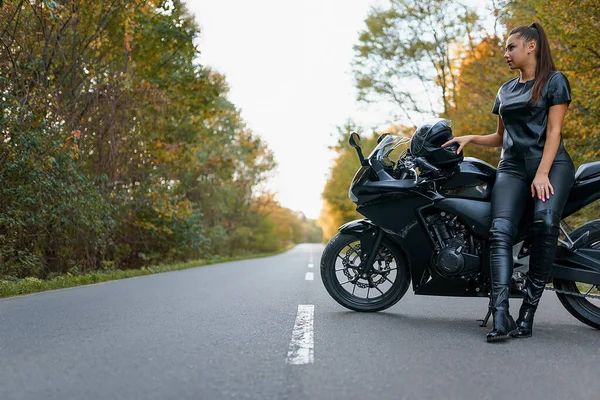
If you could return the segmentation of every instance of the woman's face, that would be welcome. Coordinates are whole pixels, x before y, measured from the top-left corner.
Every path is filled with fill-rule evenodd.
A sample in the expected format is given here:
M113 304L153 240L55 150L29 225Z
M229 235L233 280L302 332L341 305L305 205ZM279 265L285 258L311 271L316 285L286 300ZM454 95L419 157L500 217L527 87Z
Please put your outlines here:
M526 43L517 33L509 36L506 42L506 47L504 57L511 70L522 69L527 64L534 61L535 42L533 41Z

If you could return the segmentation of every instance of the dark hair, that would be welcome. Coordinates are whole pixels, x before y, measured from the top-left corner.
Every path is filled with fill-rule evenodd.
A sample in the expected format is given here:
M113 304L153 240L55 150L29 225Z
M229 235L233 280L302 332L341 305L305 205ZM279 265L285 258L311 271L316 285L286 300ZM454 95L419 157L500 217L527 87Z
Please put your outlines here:
M541 96L542 90L549 78L551 70L555 72L556 68L552 59L549 43L545 32L542 27L537 21L528 26L524 25L516 27L510 31L509 35L516 34L526 42L535 41L537 45L537 49L534 53L536 57L537 63L535 74L535 82L533 86L531 96L529 100L534 99L534 104L536 104Z

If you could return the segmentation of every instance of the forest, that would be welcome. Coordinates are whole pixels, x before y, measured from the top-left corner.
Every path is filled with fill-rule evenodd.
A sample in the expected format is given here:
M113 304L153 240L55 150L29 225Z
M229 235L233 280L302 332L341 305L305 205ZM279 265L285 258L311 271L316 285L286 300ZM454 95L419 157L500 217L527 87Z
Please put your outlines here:
M302 214L281 206L263 185L276 168L275 156L258 134L249 129L241 117L239 107L227 100L228 85L224 75L197 62L201 49L194 43L202 32L181 0L0 0L0 281L8 282L28 277L49 279L55 276L109 270L142 268L153 264L279 251L299 242L321 242L321 228Z

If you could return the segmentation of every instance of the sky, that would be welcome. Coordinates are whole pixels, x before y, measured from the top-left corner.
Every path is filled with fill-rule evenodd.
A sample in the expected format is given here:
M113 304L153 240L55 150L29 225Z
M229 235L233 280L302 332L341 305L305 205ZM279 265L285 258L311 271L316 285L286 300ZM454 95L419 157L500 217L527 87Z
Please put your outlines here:
M309 218L318 218L322 205L321 195L335 154L327 148L336 142L336 127L342 125L350 118L367 129L385 125L392 114L390 106L380 104L375 107L357 102L351 71L352 47L358 40L358 33L364 26L364 19L375 0L186 0L188 8L193 14L202 32L198 42L201 54L199 62L225 75L230 88L228 99L238 107L248 126L263 139L274 153L278 166L266 187L277 194L276 198L282 206L302 212Z

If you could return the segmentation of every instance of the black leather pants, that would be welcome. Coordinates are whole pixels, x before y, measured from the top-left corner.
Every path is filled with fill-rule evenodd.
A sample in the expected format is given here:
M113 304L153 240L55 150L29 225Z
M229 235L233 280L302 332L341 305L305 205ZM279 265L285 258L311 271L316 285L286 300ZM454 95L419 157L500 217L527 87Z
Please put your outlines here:
M531 186L541 159L502 159L498 167L498 172L492 195L492 226L490 232L490 259L492 286L491 307L508 308L508 298L513 266L512 249L519 225L528 201L533 201L534 209L532 231L533 235L530 255L528 279L526 289L529 293L525 300L533 307L537 306L551 270L557 247L561 215L573 184L575 171L573 163L567 152L562 149L556 156L549 173L549 179L555 193L543 202L536 196L532 199Z

